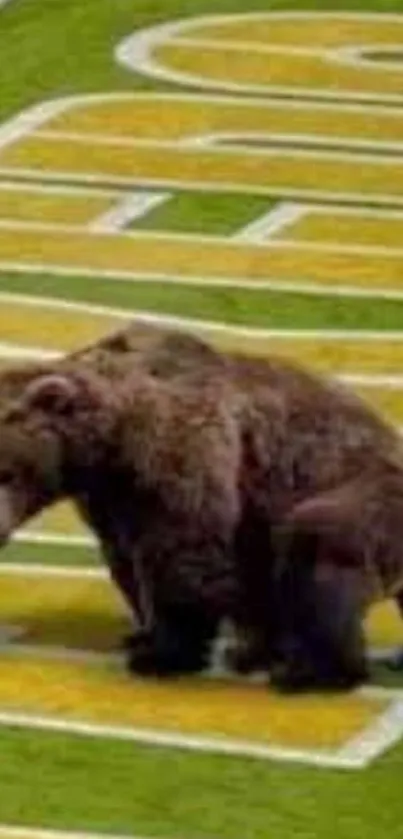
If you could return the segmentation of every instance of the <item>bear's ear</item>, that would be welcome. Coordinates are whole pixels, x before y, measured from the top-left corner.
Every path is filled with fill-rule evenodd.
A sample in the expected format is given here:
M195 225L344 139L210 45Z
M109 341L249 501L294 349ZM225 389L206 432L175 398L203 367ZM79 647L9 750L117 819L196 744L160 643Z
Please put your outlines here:
M45 374L28 385L23 396L24 407L29 408L37 408L58 414L63 414L70 413L74 408L77 401L78 393L78 387L76 382L67 376L60 374Z

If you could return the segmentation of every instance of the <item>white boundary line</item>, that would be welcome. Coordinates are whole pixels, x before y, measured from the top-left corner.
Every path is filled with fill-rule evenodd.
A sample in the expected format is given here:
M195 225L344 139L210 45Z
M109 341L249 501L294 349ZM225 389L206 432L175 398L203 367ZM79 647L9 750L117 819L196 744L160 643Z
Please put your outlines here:
M353 755L358 759L362 760L363 766L368 766L373 760L396 744L402 739L403 733L403 694L400 694L400 700L392 702L389 708L382 714L377 719L374 723L369 726L367 730L350 739L346 745L340 749L339 753L340 757L344 754ZM369 697L371 695L370 688L368 694Z
M245 93L245 91L260 93L265 90L269 93L290 96L318 97L333 100L341 99L362 102L380 101L395 103L403 103L403 97L396 94L387 94L367 93L345 90L333 93L325 88L243 84L229 81L217 81L195 74L177 71L161 66L152 56L154 48L169 43L174 44L176 38L181 39L184 33L192 33L195 27L255 20L312 20L319 19L332 20L336 19L385 21L402 24L402 15L343 12L269 12L236 14L200 15L154 26L134 33L120 42L114 50L115 60L126 68L162 80L195 87ZM310 54L320 54L324 60L337 61L347 63L341 49L312 49ZM225 39L222 43L222 49L226 46ZM289 51L285 45L283 52Z
M0 835L1 839L155 839L155 837L140 837L134 834L118 835L107 833L91 833L83 832L63 831L46 828L34 827L23 825L19 826L14 824L12 825L0 824Z
M111 190L102 188L96 189L84 186L60 184L52 184L29 181L7 181L3 179L0 182L0 191L31 192L35 194L40 193L52 195L67 195L87 197L87 196L96 197L108 197L113 200L119 198L122 194L121 190Z
M345 206L337 204L332 204L328 202L316 203L310 202L308 203L301 203L296 205L303 208L307 214L320 215L324 213L327 215L338 216L356 217L365 219L370 218L385 220L394 220L403 221L403 211L384 208L376 208L364 206L360 207Z
M38 532L23 529L13 535L12 542L21 543L52 545L63 545L71 547L90 547L97 548L97 541L90 535L85 535L63 534L56 532Z
M46 576L56 578L83 579L81 578L107 581L111 578L105 568L101 567L79 566L51 565L36 563L0 562L0 575L11 576L34 577L34 578Z
M176 748L200 752L213 753L299 763L323 767L350 769L361 769L367 765L367 760L344 753L340 755L324 751L319 752L283 747L265 746L254 743L227 738L190 736L182 735L178 732L170 732L159 730L121 726L106 726L58 718L53 716L42 716L0 711L0 726L33 729L97 738L119 740L147 745Z
M275 207L252 221L230 237L231 239L248 243L253 244L265 242L297 221L307 213L307 209L306 205L289 202L279 202Z
M10 343L0 342L0 358L28 360L52 360L60 357L61 353L55 351L43 349L38 347L27 346L22 346Z

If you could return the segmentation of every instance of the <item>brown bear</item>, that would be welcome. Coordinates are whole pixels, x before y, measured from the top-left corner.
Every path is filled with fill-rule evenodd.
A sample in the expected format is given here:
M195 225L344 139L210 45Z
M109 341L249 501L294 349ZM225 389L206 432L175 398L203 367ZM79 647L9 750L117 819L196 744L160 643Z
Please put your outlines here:
M0 417L0 525L4 538L36 508L64 494L75 498L104 545L130 578L129 599L136 603L146 627L153 626L153 649L133 650L133 668L186 669L203 659L201 641L214 631L218 617L230 614L258 639L264 662L270 665L273 635L281 639L282 670L273 671L278 684L299 686L294 674L296 653L313 683L350 683L362 677L365 669L361 634L350 589L337 574L330 583L311 571L317 564L301 562L295 552L315 557L314 546L297 533L291 545L289 514L298 503L360 475L365 465L398 447L397 435L354 395L279 359L262 360L220 355L190 336L164 335L148 346L134 372L118 374L112 390L102 377L85 372L83 359L65 360L57 378L38 377L15 406ZM181 486L183 507L172 516L176 482ZM192 524L182 525L189 511L187 493L192 500ZM326 597L336 614L329 628ZM214 449L209 438L210 419L214 428ZM211 483L215 490L206 498L205 488ZM127 433L116 432L121 421ZM187 445L176 445L183 434ZM138 448L130 448L133 433ZM112 421L115 409L120 421Z

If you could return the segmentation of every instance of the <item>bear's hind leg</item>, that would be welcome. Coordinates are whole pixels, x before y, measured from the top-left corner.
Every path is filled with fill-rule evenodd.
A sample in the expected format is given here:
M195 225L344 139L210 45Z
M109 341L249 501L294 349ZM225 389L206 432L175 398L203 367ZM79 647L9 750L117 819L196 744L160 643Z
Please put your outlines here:
M295 561L290 563L281 582L281 593L283 622L279 630L277 662L273 666L271 672L272 682L278 689L292 691L320 689L343 690L354 688L367 680L368 676L364 636L361 617L361 597L360 582L357 575L329 563L322 566L309 568L296 565Z

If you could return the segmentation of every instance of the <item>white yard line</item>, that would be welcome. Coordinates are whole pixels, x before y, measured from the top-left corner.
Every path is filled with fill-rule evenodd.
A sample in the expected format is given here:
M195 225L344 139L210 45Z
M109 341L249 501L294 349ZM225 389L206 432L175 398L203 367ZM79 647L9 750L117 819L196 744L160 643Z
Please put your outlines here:
M2 824L0 827L0 835L1 839L146 839L137 835L130 834L122 835L115 835L107 833L93 833L64 831L23 825L19 826L14 824L10 825Z
M90 535L81 535L63 534L50 532L38 533L27 529L14 534L12 541L18 543L40 544L47 545L77 547L96 547L98 542Z
M393 390L403 390L403 375L395 374L367 374L351 373L339 374L335 371L332 371L329 375L342 381L347 385L355 387L377 388Z
M34 578L46 576L54 578L89 579L109 581L110 577L105 568L82 566L49 565L37 563L0 562L0 575L11 576L33 577Z
M52 716L31 715L0 711L0 726L56 732L94 738L112 739L154 746L177 748L201 752L293 762L317 766L350 769L361 769L366 765L362 759L351 755L341 755L323 750L319 751L298 749L278 746L261 745L252 742L221 737L186 736L177 732L121 726L107 726L57 718Z
M58 352L37 347L17 345L6 342L0 342L0 358L28 360L52 360L59 357L62 355Z
M124 228L130 223L147 215L150 211L170 199L170 193L160 193L143 191L139 191L122 198L116 205L96 218L85 227L93 233L113 233Z
M231 240L235 240L254 244L264 242L286 228L291 225L309 212L309 210L306 205L289 202L279 202L276 206L266 213L257 218L231 236Z
M65 195L81 197L102 197L116 199L123 194L121 191L101 188L96 189L83 186L60 184L53 184L29 181L8 181L4 179L0 181L0 192L4 191L51 195ZM0 132L2 130L0 125Z

